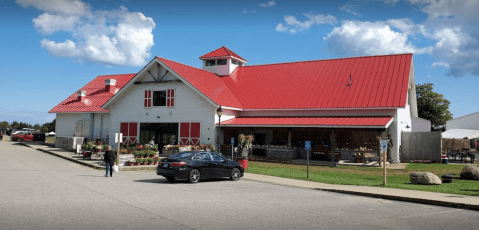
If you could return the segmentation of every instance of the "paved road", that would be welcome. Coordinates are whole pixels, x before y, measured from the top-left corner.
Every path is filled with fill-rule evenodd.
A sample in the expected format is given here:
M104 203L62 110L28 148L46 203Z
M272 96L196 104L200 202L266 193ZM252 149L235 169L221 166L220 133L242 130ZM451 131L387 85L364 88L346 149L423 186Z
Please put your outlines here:
M104 178L104 172L79 165L36 150L4 141L0 143L0 229L243 229L435 229L477 229L479 222L479 212L465 210L370 198L276 185L243 180L236 182L225 180L214 180L191 185L185 182L171 183L151 172L121 172L112 178Z

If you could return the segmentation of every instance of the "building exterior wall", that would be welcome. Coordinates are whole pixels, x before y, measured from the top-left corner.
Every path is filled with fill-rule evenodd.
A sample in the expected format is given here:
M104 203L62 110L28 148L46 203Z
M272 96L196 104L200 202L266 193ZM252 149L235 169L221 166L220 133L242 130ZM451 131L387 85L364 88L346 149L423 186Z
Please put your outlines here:
M431 130L431 122L428 120L420 118L412 118L412 125L411 123L412 132L430 132Z
M92 123L93 129L93 138L95 138L98 136L99 136L103 139L105 138L109 138L109 120L110 114L108 113L96 113L94 114L93 115L93 125Z
M75 130L76 122L83 119L85 115L88 115L88 113L56 113L56 118L55 133L57 137L73 137L75 133Z
M114 137L116 133L120 133L120 122L126 122L151 123L168 123L191 122L200 122L200 144L206 144L211 143L215 144L215 121L216 107L212 105L186 85L180 82L168 82L170 83L144 84L132 85L124 92L120 96L110 108L110 128L109 133L110 137ZM144 90L166 90L169 89L175 89L175 107L160 107L144 108ZM110 138L110 145L114 144L114 138ZM138 134L137 138L139 138L139 126L138 127Z
M477 113L474 113L457 118L446 121L446 130L455 129L468 129L479 130L479 112L475 112Z

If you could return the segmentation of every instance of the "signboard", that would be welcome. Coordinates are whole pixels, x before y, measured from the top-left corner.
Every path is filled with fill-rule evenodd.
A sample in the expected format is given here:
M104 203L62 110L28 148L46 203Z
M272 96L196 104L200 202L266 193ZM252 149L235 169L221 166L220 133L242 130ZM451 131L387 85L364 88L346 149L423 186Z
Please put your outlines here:
M381 140L380 145L381 145L381 149L379 150L383 151L387 151L387 148L388 140Z
M311 150L311 141L305 141L305 150Z
M122 138L123 139L122 135L123 137L122 133L116 133L115 136L115 143L121 142Z
M233 147L234 143L234 137L231 137L231 144Z

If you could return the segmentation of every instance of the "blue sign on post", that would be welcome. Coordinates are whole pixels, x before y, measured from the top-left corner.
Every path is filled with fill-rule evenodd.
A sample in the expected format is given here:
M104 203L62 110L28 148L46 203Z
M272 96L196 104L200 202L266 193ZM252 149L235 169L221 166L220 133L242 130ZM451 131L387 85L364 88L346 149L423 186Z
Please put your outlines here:
M311 141L305 141L305 150L311 150Z
M234 143L234 137L231 137L231 144L233 147Z

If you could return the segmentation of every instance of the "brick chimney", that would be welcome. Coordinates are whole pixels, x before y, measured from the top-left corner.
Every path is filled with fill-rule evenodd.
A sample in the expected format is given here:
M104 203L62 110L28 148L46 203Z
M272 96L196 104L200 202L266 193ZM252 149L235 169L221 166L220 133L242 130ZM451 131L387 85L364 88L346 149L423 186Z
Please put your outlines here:
M116 80L114 79L105 79L105 89L106 91L114 94L115 92L116 94L116 89L115 84L116 86Z
M86 101L86 91L83 91L81 90L77 92L78 98L79 101L84 102Z

